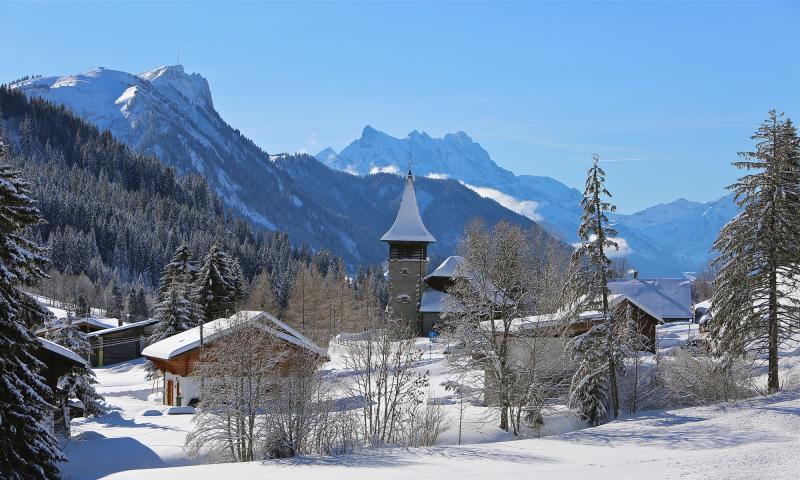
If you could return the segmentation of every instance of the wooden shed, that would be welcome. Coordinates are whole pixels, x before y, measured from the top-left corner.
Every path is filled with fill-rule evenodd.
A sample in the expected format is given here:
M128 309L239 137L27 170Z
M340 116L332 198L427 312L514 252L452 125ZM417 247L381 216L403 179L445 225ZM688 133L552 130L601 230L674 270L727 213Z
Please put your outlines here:
M61 377L76 367L88 368L87 362L74 352L62 346L43 338L39 337L40 347L34 350L33 354L44 366L40 373L53 395L49 400L55 407L48 421L48 425L52 433L69 437L69 417L68 410L62 405L57 405L55 394L58 390L58 382Z
M157 322L154 318L142 321L96 331L88 334L87 337L90 342L91 348L90 362L93 367L100 367L111 364L132 360L141 357L146 344L146 340L150 337Z

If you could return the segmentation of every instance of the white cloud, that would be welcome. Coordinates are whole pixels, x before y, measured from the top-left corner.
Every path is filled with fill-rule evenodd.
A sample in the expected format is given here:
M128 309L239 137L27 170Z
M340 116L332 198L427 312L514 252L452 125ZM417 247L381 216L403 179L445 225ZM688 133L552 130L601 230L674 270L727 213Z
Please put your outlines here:
M495 189L484 187L478 187L462 182L463 185L472 190L482 197L492 199L501 205L534 221L539 222L543 220L543 216L535 211L538 207L538 202L527 200L519 200L512 196Z
M444 173L438 173L432 172L425 176L428 178L442 180L449 179L449 175Z
M399 170L398 167L392 164L384 167L380 167L374 166L370 169L369 174L386 173L399 174Z
M626 240L622 237L609 237L610 240L617 243L617 247L615 250L612 246L606 253L607 257L612 258L619 258L624 257L634 252L634 251L628 244ZM590 237L590 241L596 240L597 236L593 234ZM576 248L580 246L580 243L575 243L571 245Z

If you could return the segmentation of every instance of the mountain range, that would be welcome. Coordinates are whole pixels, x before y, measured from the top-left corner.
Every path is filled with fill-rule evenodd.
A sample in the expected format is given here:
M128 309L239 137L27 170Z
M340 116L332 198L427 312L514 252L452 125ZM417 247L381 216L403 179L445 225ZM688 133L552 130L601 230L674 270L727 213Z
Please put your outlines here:
M224 121L215 110L207 81L198 74L187 74L180 65L154 69L137 75L100 67L77 75L29 78L12 83L11 88L64 106L83 119L112 135L138 152L153 155L182 174L193 172L202 175L230 209L239 213L256 227L288 232L293 242L305 244L315 249L326 248L342 256L351 266L380 263L388 254L379 238L392 224L402 195L403 179L390 173L361 177L328 168L309 155L269 155ZM502 219L525 226L536 226L532 220L479 195L455 181L417 178L417 189L422 216L437 239L430 251L433 258L452 255L466 223L477 215L491 224Z
M328 147L314 157L300 154L269 155L221 118L215 109L208 83L199 73L187 74L180 65L161 67L137 75L98 67L78 75L30 78L11 84L30 97L39 97L67 107L79 116L111 134L137 151L155 156L182 174L194 172L203 176L228 206L259 228L287 231L294 241L340 253L351 265L383 261L386 248L376 240L391 225L402 190L402 179L397 175L413 165L423 218L439 241L430 249L433 257L453 254L464 225L473 217L483 217L489 224L503 219L527 226L537 224L567 243L574 243L581 214L581 192L550 177L516 174L499 166L480 144L461 131L436 138L414 130L405 138L396 138L367 125L359 137L339 153ZM621 248L617 255L628 257L630 264L648 276L677 276L704 268L710 257L709 249L720 228L738 212L730 195L704 204L683 199L651 207L631 215L612 215Z
M577 231L581 215L581 192L547 176L517 175L499 166L480 145L463 132L448 134L439 139L414 130L404 138L396 138L366 125L361 136L340 152L327 147L315 156L327 166L361 176L382 172L397 172L405 169L410 159L417 174L435 178L455 179L482 196L493 199L504 206L537 222L554 235L572 244L577 241ZM702 270L711 258L710 248L719 231L739 210L729 195L707 203L694 202L683 199L649 208L630 215L614 214L609 217L618 231L619 256L626 256L632 266L648 275L677 276Z

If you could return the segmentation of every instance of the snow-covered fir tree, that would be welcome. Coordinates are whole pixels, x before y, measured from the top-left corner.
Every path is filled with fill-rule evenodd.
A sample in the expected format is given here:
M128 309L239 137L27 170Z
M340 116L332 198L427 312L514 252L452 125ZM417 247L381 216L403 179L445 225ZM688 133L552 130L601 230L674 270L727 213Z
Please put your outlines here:
M730 186L742 211L723 228L713 246L721 253L714 263L719 269L713 301L714 316L711 328L712 345L717 354L730 361L744 354L768 355L768 391L773 393L779 390L778 351L781 342L787 339L800 320L800 304L792 297L797 291L797 283L800 279L800 204L800 139L792 122L773 111L751 138L757 142L755 151L738 153L743 159L732 164L748 172Z
M204 321L209 321L231 315L234 311L236 303L241 299L242 292L240 271L227 254L214 244L205 257L198 276L198 287L197 291L198 299L203 311Z
M21 309L25 305L27 318L38 318L42 324L49 314L33 302L25 302L18 286L32 284L45 276L42 267L46 262L43 247L25 237L25 229L40 224L41 216L29 196L29 185L19 177L17 172L7 165L0 165L0 371L3 377L0 386L0 479L51 479L60 477L57 462L65 460L58 443L47 427L47 420L53 412L52 393L39 373L42 365L32 354L39 345L28 324L22 320ZM4 146L0 144L0 158L3 154Z
M110 303L107 309L107 316L113 318L122 319L123 315L124 305L122 292L116 277L114 276L110 290Z
M607 213L615 211L615 207L607 199L612 196L605 187L605 173L599 165L599 157L593 154L593 165L588 171L582 203L583 213L578 233L580 241L571 256L564 293L566 305L571 306L565 327L570 330L573 325L587 321L581 316L589 312L597 312L600 318L591 320L593 324L589 331L575 337L568 345L571 354L580 364L571 383L570 405L578 410L581 417L595 424L602 422L606 416L605 401L610 395L614 419L619 415L619 396L617 382L617 372L621 365L614 337L613 315L609 308L609 294L608 283L612 276L612 265L607 253L611 249L619 249L613 238L617 232L609 223Z
M73 397L83 402L86 416L93 416L102 415L106 410L103 397L97 393L94 387L98 382L94 373L90 368L80 367L73 367L69 372L61 377L58 382L59 391L55 392L62 407L66 408L67 402ZM89 359L91 346L86 334L80 330L76 323L76 319L69 311L67 318L55 325L49 330L48 339L69 349L83 358Z
M160 282L157 297L158 301L154 309L154 317L158 322L148 340L149 345L197 326L202 322L203 316L198 300L196 289L197 268L192 259L192 253L187 244L183 243L175 252L171 260L164 268ZM146 368L151 378L155 371L155 367L148 360Z

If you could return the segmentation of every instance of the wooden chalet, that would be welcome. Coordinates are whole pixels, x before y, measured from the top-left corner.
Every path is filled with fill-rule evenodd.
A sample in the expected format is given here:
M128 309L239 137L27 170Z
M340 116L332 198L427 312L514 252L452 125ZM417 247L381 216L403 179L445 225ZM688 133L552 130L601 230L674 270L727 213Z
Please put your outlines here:
M328 360L327 352L316 345L310 340L270 314L262 311L242 311L228 318L222 318L203 324L203 346L200 340L200 327L193 328L147 346L141 354L153 363L162 375L162 398L164 404L172 406L192 405L199 400L199 388L192 374L200 359L201 347L213 345L216 341L224 341L226 334L231 332L233 328L252 328L267 332L284 341L286 348L310 351L322 360Z
M132 360L141 357L146 344L146 340L150 337L157 322L154 318L137 322L125 324L117 327L98 330L86 335L91 344L91 354L89 360L92 367L100 367L111 364Z

